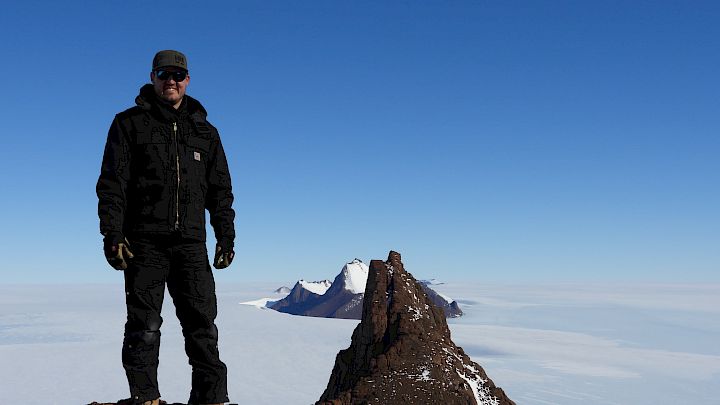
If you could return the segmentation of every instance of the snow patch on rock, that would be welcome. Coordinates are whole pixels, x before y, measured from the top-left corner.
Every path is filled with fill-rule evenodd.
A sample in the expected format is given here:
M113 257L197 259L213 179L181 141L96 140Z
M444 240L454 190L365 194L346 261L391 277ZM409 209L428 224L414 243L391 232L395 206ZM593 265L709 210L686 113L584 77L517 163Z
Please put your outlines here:
M329 288L331 286L332 282L328 280L318 281L311 281L299 280L298 283L305 289L315 294L320 295L324 295Z
M484 381L480 378L469 377L457 370L456 369L457 374L464 380L465 380L470 387L474 395L477 405L498 405L499 401L497 397L490 395L489 388L484 385Z

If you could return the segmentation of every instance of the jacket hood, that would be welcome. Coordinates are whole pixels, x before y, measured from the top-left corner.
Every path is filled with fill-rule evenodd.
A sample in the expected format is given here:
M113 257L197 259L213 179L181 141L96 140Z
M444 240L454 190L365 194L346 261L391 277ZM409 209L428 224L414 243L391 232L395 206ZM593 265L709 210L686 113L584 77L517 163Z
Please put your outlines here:
M139 95L135 98L135 102L141 109L150 111L154 108L162 110L164 108L160 104L161 102L156 95L152 84L145 84L140 89ZM192 115L198 113L205 117L208 115L205 109L198 100L191 97L186 94L184 97L185 106L189 115Z

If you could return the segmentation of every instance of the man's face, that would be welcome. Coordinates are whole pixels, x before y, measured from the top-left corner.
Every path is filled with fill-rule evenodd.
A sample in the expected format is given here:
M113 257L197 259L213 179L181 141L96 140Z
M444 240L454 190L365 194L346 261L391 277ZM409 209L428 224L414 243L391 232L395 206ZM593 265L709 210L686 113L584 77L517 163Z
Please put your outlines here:
M176 81L172 74L167 79L163 80L158 77L157 72L163 71L170 72L185 72L181 69L170 67L167 68L162 68L155 71L151 72L151 81L153 84L156 95L162 100L176 108L180 106L182 99L185 94L187 85L189 84L190 78L189 74L181 81Z

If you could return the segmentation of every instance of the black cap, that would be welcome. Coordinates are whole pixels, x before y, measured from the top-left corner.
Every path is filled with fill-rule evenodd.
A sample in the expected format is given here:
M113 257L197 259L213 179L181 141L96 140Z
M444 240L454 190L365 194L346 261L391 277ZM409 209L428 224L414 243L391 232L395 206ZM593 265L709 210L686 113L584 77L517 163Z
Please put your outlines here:
M153 71L162 68L171 67L175 67L180 68L187 71L187 60L184 54L178 51L172 50L163 50L156 53L155 57L153 58L152 69Z

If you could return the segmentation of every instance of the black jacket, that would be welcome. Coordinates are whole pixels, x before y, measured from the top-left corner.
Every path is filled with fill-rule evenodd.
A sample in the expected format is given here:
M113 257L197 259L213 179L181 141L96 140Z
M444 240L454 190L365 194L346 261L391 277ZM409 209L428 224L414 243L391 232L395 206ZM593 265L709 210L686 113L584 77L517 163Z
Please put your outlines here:
M186 95L180 108L176 110L160 101L155 94L151 84L142 87L136 101L136 106L116 115L109 131L100 174L96 189L99 200L98 208L101 234L112 238L142 234L167 234L178 231L185 237L202 241L206 240L205 223L205 208L209 211L217 242L223 246L232 246L235 235L233 222L235 214L232 208L233 197L229 170L218 132L206 119L207 112L198 101Z

